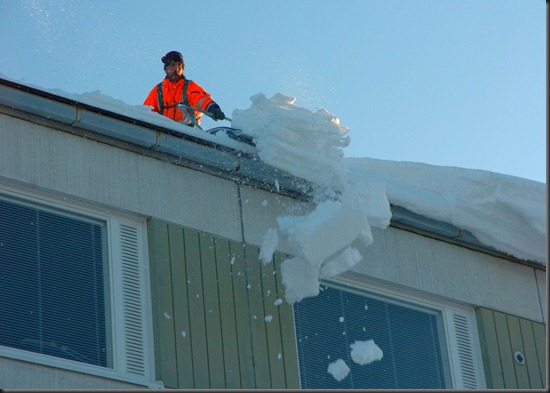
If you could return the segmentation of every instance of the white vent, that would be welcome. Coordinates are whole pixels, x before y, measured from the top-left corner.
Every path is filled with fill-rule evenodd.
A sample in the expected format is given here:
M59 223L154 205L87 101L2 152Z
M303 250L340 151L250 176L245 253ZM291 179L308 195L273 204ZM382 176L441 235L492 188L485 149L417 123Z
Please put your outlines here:
M480 380L474 348L472 343L474 335L471 322L471 318L469 315L452 312L452 324L454 332L454 337L456 345L456 351L455 355L457 370L459 372L457 376L457 388L470 389L475 389L480 388Z
M143 315L143 288L142 270L140 265L141 257L141 249L138 228L124 224L120 224L120 255L121 255L123 310L126 363L125 369L127 373L145 376L146 371L144 347L144 333L145 325Z

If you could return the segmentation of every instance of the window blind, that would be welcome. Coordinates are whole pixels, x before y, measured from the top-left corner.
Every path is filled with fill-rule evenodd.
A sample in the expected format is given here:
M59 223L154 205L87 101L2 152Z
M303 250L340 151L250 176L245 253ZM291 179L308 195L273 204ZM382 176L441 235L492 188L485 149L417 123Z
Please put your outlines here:
M106 280L105 257L105 223L8 200L0 200L0 345L100 366L109 366L108 330L106 324L105 284Z
M300 371L302 388L307 389L442 389L447 387L449 376L446 361L443 356L442 317L437 312L367 294L363 295L331 287L324 287L318 296L305 299L294 305ZM350 354L350 345L356 341L365 341L371 338L383 353L383 359L364 365L359 365L352 360ZM350 369L348 376L339 382L327 371L328 365L342 358Z

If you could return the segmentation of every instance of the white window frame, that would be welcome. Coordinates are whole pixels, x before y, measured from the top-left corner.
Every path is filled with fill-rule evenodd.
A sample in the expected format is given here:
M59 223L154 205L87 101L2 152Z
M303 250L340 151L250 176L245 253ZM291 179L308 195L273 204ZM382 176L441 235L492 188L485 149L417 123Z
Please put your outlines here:
M326 285L334 284L336 288L346 291L346 286L356 293L361 293L379 295L402 304L410 304L441 313L445 338L452 389L485 389L486 385L480 344L475 311L472 307L436 297L406 288L388 284L354 272L347 272L335 278L323 280Z
M35 189L29 190L24 186L4 183L0 181L0 197L24 205L84 216L105 223L107 264L109 281L107 286L110 295L105 297L105 308L111 312L106 322L111 321L110 331L112 367L103 367L4 346L0 346L0 356L69 370L150 387L162 387L155 379L155 370L150 280L148 257L146 220L142 217L135 216L66 197L56 197L49 193Z

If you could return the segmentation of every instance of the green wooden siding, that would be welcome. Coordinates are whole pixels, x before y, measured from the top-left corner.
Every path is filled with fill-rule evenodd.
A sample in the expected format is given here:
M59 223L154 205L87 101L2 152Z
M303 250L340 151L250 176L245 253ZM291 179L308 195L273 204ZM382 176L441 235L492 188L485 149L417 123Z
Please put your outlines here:
M272 263L264 265L259 261L259 248L239 243L158 220L150 220L148 224L156 370L158 379L163 381L166 387L184 389L299 389L299 374L292 308L285 302L278 304L277 299L284 299L281 283L276 271L285 256L276 254Z
M480 338L482 354L488 389L546 389L546 339L545 328L543 324L531 321L488 309L481 308L476 311ZM515 351L519 351L524 355L525 363L521 365L515 361L514 356Z

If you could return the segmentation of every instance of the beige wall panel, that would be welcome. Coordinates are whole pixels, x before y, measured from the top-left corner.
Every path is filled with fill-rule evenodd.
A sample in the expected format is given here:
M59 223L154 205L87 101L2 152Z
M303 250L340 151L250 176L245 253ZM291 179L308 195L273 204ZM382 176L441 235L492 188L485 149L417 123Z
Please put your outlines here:
M541 302L541 311L543 314L543 321L540 322L546 323L547 319L547 301L548 297L547 288L547 276L545 271L535 270L536 278L538 287L539 295Z
M37 389L41 390L48 389L140 389L144 389L147 387L109 379L41 365L4 358L0 358L0 388L7 389Z
M276 194L250 187L242 187L241 191L243 214L244 236L247 244L252 244L257 246L261 246L263 236L265 235L269 228L277 228L276 218L280 216L297 215L302 215L312 210L310 204ZM284 239L281 239L278 250L287 253L291 252L290 248L285 244Z
M537 288L534 269L529 267L405 231L390 227L384 230L373 228L374 243L367 248L359 244L354 244L366 259L355 267L353 271L381 280L409 287L464 303L493 309L539 322L543 319L541 305Z
M240 220L237 199L229 197L228 192L237 195L237 186L233 182L108 145L7 116L0 116L0 178L13 179L79 198L137 213L162 219L240 241ZM220 221L219 217L227 218Z

